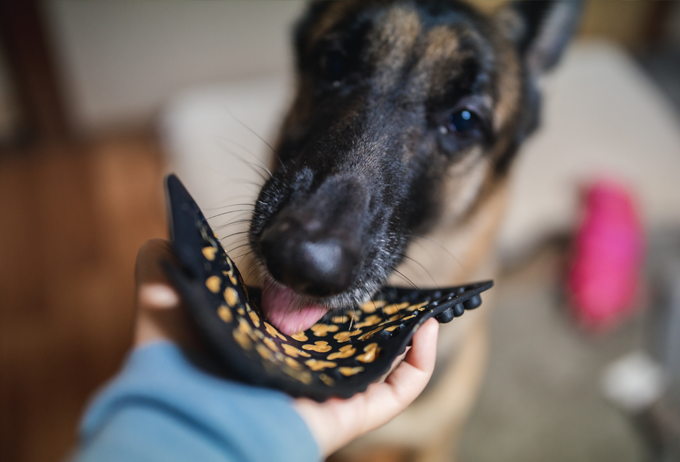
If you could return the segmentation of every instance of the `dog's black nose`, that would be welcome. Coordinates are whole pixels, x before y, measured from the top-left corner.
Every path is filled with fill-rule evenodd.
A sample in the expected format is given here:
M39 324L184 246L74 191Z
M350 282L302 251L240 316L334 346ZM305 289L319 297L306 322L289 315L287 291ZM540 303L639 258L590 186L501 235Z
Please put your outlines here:
M324 231L317 220L305 220L290 216L284 216L275 220L263 233L260 242L260 249L269 271L274 278L299 293L318 297L335 295L348 289L351 285L360 262L359 254L353 247L336 236Z

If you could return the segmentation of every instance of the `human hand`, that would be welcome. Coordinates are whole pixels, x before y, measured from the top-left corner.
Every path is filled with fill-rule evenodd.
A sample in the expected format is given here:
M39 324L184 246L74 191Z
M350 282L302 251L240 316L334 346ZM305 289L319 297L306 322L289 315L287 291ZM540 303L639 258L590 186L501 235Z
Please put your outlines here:
M151 239L141 246L137 256L135 268L136 303L136 316L134 330L134 345L138 346L155 341L168 340L182 346L195 346L200 345L186 312L181 307L181 299L169 281L162 266L163 261L172 264L176 260L172 251L170 242L162 239Z
M387 423L406 409L424 389L432 374L435 362L438 325L436 320L430 318L413 337L413 345L406 355L405 359L383 382L370 385L366 391L345 400L333 398L321 403L300 397L294 401L295 408L305 421L320 447L323 455L327 456L353 440ZM141 247L137 257L135 272L137 313L135 327L135 346L158 340L168 340L183 346L201 346L200 341L191 328L191 323L181 305L180 298L167 279L161 265L162 261L173 262L174 258L169 242L161 239L151 239Z
M329 455L355 439L384 425L401 413L421 394L431 377L434 370L439 323L434 319L428 319L413 336L413 343L404 360L387 377L384 382L371 384L365 392L357 394L346 400L332 398L320 404L307 398L299 398L295 400L295 407L308 425L321 449L324 456Z

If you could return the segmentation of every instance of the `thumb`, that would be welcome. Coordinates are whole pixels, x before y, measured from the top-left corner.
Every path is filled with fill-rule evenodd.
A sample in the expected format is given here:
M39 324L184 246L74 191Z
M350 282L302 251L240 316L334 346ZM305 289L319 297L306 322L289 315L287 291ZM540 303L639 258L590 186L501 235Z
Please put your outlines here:
M136 297L137 315L136 313L134 342L136 346L154 341L167 340L184 345L195 343L194 335L190 327L190 322L181 306L180 297L169 281L162 267L164 263L174 264L175 260L170 243L161 239L152 239L143 244L138 253L135 268Z

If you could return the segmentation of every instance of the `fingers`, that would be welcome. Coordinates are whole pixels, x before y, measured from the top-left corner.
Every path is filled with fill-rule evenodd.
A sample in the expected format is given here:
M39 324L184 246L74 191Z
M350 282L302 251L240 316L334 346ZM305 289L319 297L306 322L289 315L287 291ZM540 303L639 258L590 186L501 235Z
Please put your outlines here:
M161 265L162 261L171 262L174 258L169 242L161 239L153 239L146 242L139 250L135 268L135 278L137 289L137 303L139 308L150 309L165 309L178 307L180 301L178 296L168 281Z
M405 361L409 364L428 375L432 374L434 370L436 357L436 348L438 339L439 323L433 317L423 324L413 338L413 346L407 355Z
M322 404L305 399L299 399L295 401L296 408L310 428L325 456L329 455L354 439L387 423L407 408L425 388L434 370L439 323L435 320L431 319L422 325L413 338L413 344L405 359L383 383L372 384L366 391L347 400L331 399Z
M439 325L436 320L431 319L422 325L413 338L412 347L407 354L405 359L382 384L375 384L366 391L371 394L368 398L368 404L366 426L366 431L370 431L383 425L400 413L420 395L429 381L434 370Z
M419 395L427 384L434 370L436 355L436 348L438 336L439 324L435 319L432 318L423 324L413 338L413 343L412 347L407 354L405 359L395 371L387 378L385 382L391 385L397 398L412 401ZM411 395L415 392L415 396Z
M162 284L169 284L164 271L160 264L161 261L173 262L175 259L170 242L163 239L156 238L148 241L143 244L140 249L137 256L135 268L135 281L137 285L161 283Z
M175 259L169 242L161 239L153 239L143 244L138 253L135 269L137 316L136 315L134 341L136 346L154 341L167 340L186 346L193 345L197 343L185 313L181 308L181 301L179 296L168 280L162 266L163 262L173 263Z

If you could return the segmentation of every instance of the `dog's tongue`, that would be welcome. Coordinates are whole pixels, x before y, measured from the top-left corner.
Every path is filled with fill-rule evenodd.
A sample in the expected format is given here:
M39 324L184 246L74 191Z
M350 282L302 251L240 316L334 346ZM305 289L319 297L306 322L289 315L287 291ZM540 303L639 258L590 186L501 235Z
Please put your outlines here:
M262 293L262 308L265 318L282 332L288 335L291 335L306 330L316 323L328 310L322 306L312 303L300 301L300 297L293 292L290 288L272 284L265 284Z

